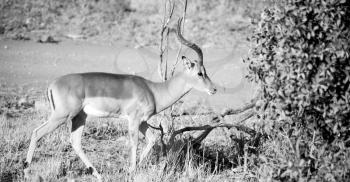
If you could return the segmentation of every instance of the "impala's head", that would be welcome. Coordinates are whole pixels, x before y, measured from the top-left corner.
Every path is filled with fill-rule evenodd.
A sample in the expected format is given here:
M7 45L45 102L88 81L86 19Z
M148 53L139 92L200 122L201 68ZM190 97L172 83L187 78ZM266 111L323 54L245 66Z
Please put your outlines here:
M184 73L186 75L186 79L189 84L194 88L197 90L201 91L206 92L210 95L211 95L215 94L217 90L215 86L210 79L206 73L205 67L198 62L200 61L195 60L191 60L187 58L184 56L182 56L182 60L185 68Z
M182 60L184 64L185 70L184 72L187 76L188 83L194 88L200 91L206 92L210 95L211 95L215 94L217 90L215 86L210 79L206 73L205 66L204 68L203 61L203 54L201 49L195 44L187 40L182 36L181 31L181 26L182 18L180 18L178 22L176 32L178 39L181 43L194 50L197 54L199 59L198 60L191 60L187 58L184 56L182 56Z

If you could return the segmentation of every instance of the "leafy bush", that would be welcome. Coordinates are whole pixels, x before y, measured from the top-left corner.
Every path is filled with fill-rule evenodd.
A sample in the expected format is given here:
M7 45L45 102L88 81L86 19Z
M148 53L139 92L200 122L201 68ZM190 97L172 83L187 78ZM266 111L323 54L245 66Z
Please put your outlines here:
M350 18L350 2L334 1L308 1L291 1L284 4L279 9L267 10L263 13L261 22L253 38L257 44L252 53L252 57L248 59L251 78L257 81L261 86L264 100L272 110L278 110L277 114L282 114L290 117L293 122L297 122L311 129L321 130L324 138L330 142L337 138L348 138L350 111L350 59ZM269 117L274 119L278 116L265 113Z
M294 158L290 158L283 162L288 163L279 174L279 179L300 180L321 179L329 181L338 181L349 179L350 174L349 165L349 154L345 147L349 147L350 105L350 1L340 0L290 0L282 2L279 6L269 10L265 10L261 16L261 20L252 38L256 46L252 49L250 58L246 60L249 64L250 78L258 83L262 93L260 103L261 118L265 121L274 121L274 132L286 131L287 138L291 140L291 147L294 151Z

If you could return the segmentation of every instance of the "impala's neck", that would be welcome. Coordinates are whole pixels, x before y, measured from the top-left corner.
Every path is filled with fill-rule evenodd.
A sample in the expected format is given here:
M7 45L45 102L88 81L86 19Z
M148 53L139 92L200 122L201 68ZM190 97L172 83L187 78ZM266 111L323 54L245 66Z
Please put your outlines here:
M173 104L181 98L187 93L191 90L191 86L187 84L185 74L181 73L164 82L159 83L153 82L149 82L148 84L150 88L154 95L156 103L156 111L157 113L167 108Z

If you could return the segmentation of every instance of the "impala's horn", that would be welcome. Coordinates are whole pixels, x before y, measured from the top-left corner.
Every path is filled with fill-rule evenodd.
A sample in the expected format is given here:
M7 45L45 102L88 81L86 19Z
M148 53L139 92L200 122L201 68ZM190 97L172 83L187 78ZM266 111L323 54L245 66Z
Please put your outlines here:
M184 45L185 45L190 48L194 50L197 54L199 59L198 62L200 65L201 67L203 64L203 54L201 48L197 45L187 40L182 36L181 31L181 23L183 18L179 18L177 26L176 33L178 40Z

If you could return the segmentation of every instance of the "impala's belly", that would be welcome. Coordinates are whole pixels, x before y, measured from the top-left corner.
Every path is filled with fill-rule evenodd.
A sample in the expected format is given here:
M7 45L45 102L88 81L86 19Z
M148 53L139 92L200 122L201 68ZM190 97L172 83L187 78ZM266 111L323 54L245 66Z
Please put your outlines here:
M85 109L83 109L86 114L91 116L98 117L118 117L118 114L116 113L111 112L107 112L98 108L95 107L91 105L88 105L83 108Z
M122 109L124 104L125 106L125 101L117 99L110 98L106 98L100 97L102 98L89 98L85 99L83 106L83 109L86 114L91 116L98 117L119 117L122 113Z

